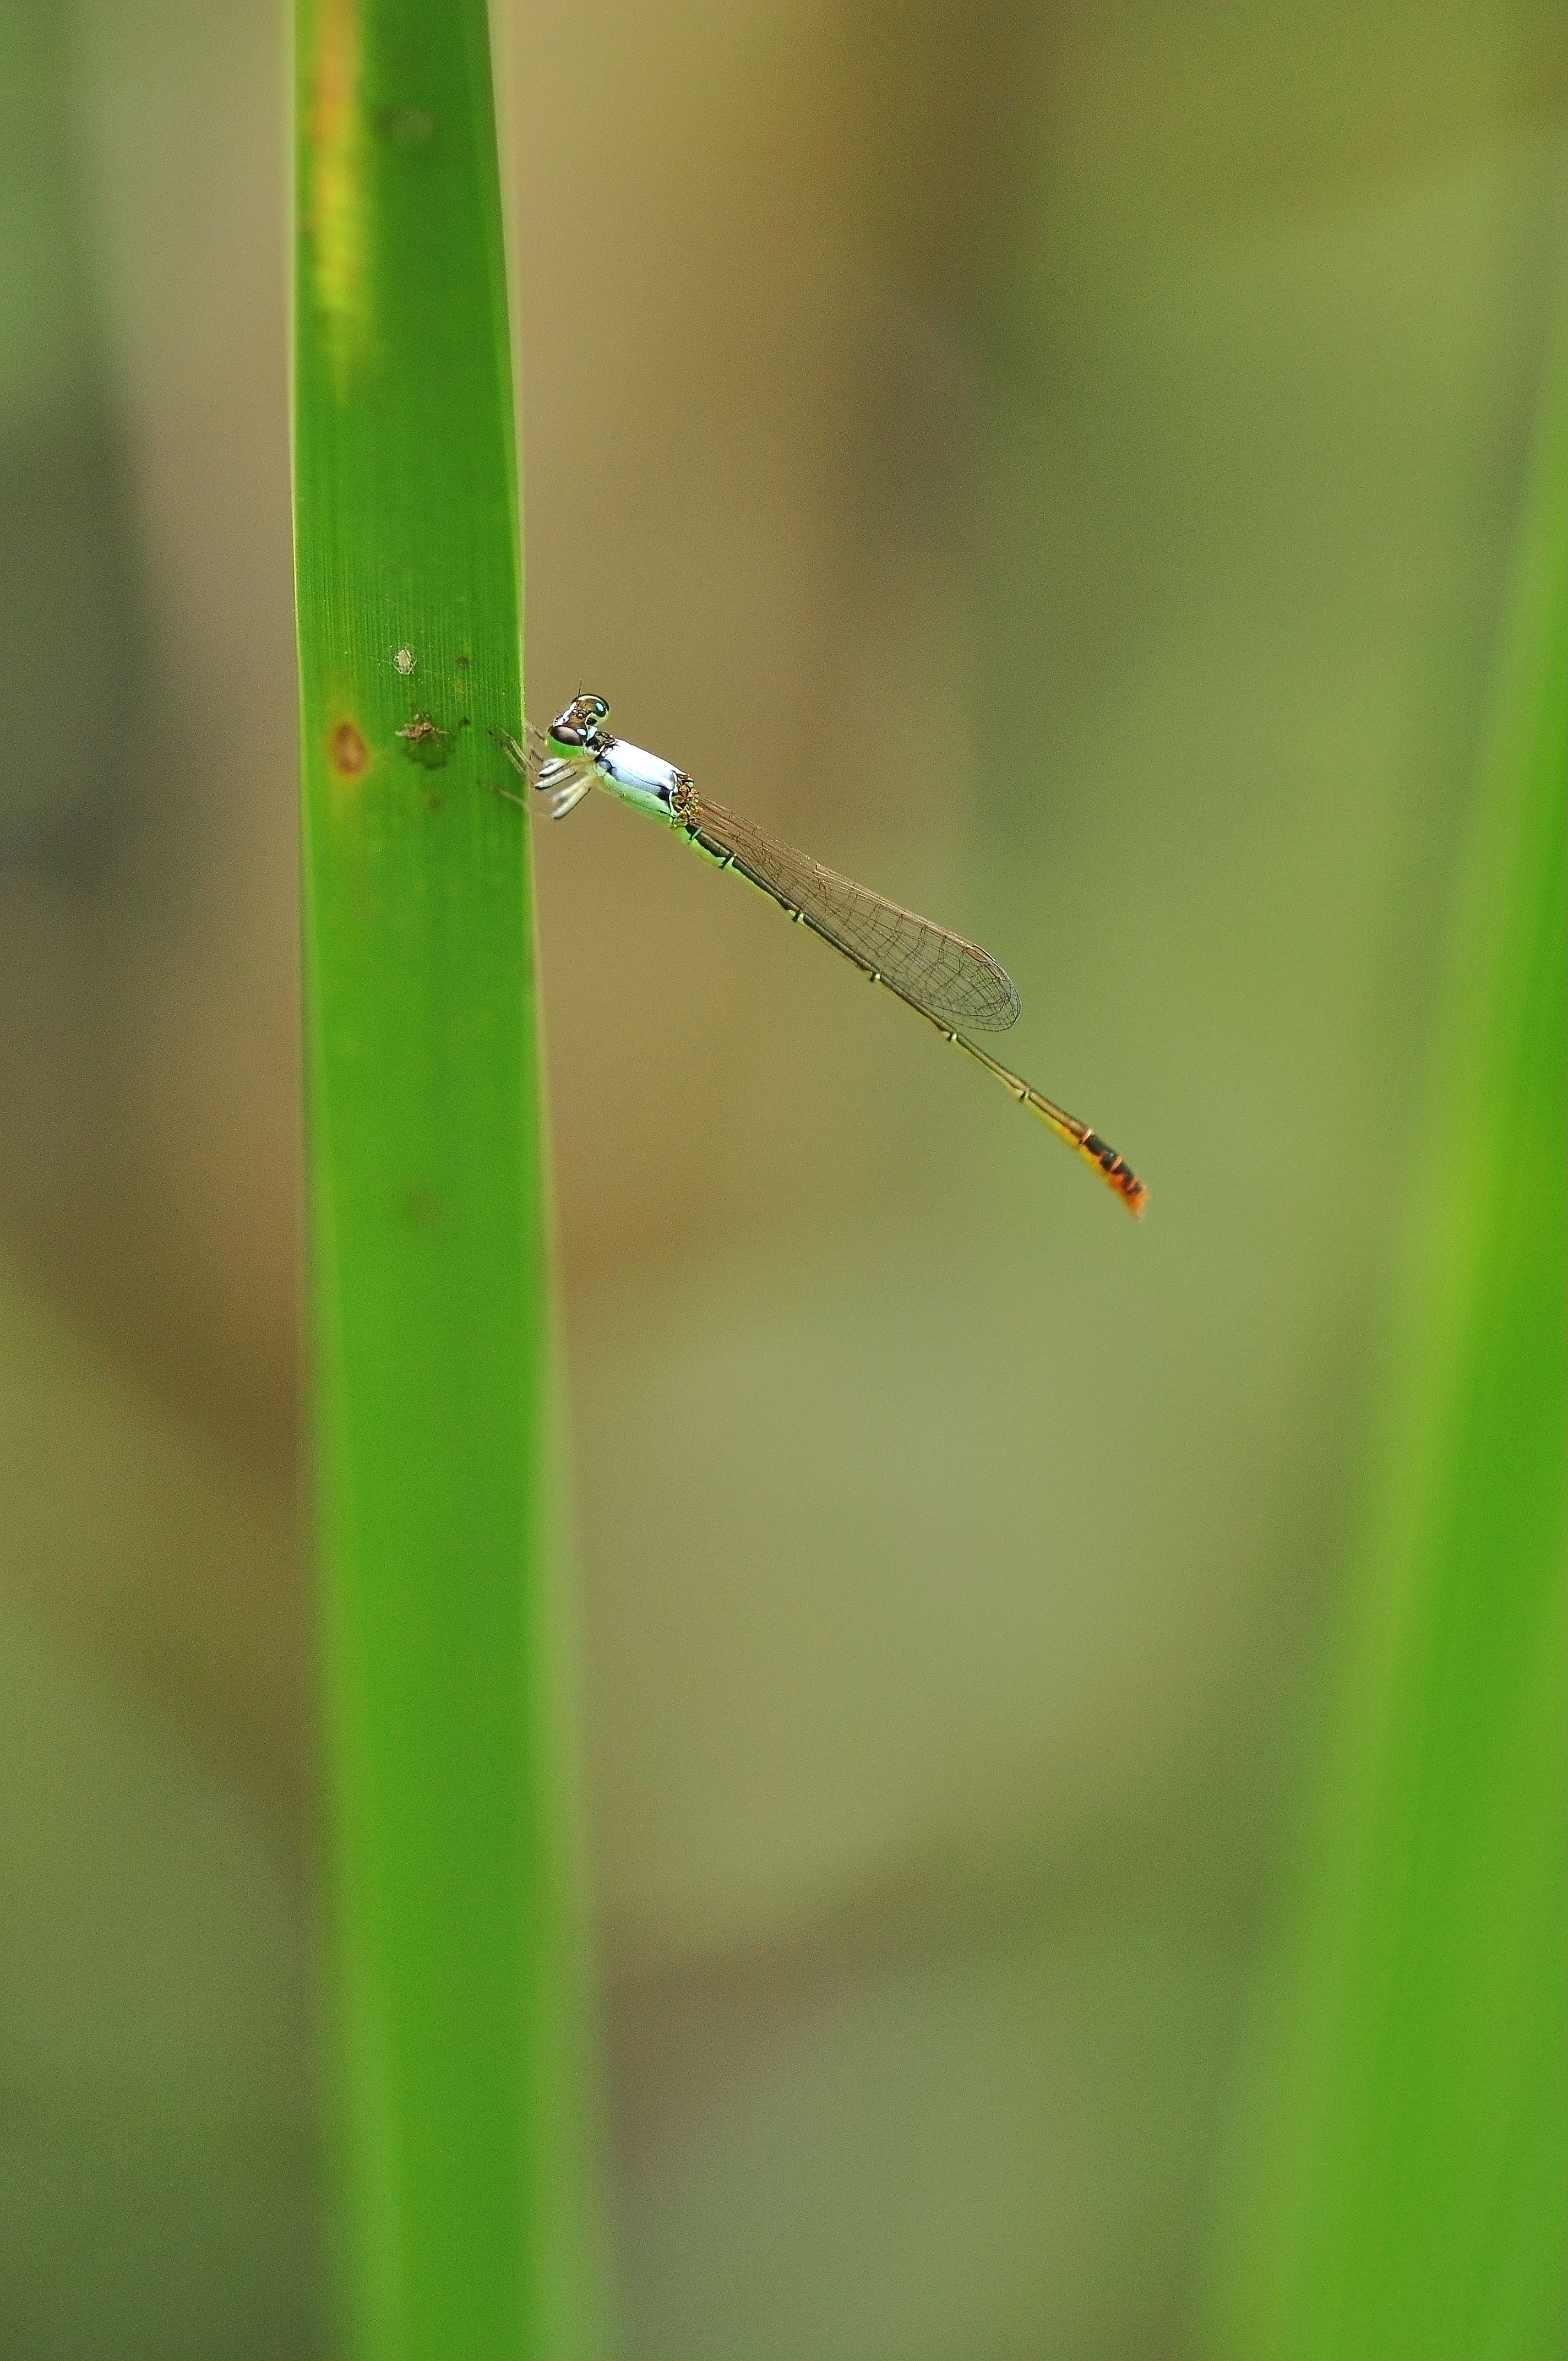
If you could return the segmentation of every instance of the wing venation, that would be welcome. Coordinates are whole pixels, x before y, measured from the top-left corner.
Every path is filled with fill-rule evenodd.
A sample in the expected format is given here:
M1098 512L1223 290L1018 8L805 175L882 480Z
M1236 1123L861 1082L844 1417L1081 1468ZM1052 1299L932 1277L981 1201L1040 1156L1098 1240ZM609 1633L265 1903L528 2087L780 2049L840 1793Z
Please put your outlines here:
M711 838L850 957L872 969L934 1019L989 1032L1005 1030L1020 1015L1019 994L1007 972L985 950L803 854L754 823L700 796L693 817L705 837Z

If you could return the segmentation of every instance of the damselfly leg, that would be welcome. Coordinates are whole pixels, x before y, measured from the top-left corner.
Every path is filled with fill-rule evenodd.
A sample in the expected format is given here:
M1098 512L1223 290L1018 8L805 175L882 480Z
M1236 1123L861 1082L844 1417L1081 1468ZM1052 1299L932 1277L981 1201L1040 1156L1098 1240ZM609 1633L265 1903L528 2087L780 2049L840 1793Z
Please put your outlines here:
M529 793L521 796L498 785L494 791L524 807L535 809L553 819L565 818L588 793L594 783L593 766L551 754L546 735L532 723L525 723L525 741L521 742L508 731L496 733L503 753L523 779Z

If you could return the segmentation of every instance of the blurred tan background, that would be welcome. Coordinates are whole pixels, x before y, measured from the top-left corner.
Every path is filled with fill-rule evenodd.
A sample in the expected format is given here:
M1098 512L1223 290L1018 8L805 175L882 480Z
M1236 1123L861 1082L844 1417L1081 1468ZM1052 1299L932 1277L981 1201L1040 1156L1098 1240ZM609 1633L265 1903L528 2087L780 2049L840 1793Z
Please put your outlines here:
M528 675L537 717L584 682L613 698L615 724L807 849L988 943L1023 990L1015 1062L1124 1149L1154 1193L1142 1229L967 1067L766 910L600 799L536 836L625 2353L772 2361L1149 2361L1190 2351L1212 2168L1245 1982L1287 1818L1397 1237L1424 1033L1556 262L1563 28L1545 5L941 6L518 3L507 15L527 480ZM287 465L282 14L268 0L5 0L0 149L0 500L6 721L0 804L0 2353L250 2360L320 2350L310 2109L308 1617L298 1538L294 732Z

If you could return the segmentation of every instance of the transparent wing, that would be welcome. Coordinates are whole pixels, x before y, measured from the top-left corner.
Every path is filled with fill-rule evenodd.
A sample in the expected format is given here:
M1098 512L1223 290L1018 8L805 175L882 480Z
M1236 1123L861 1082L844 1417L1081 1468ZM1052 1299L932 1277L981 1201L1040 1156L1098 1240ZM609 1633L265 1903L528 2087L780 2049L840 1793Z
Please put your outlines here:
M754 823L702 796L694 796L689 823L704 848L724 858L861 965L873 972L938 1022L999 1032L1013 1025L1020 1011L1019 994L1006 972L984 950L804 855Z

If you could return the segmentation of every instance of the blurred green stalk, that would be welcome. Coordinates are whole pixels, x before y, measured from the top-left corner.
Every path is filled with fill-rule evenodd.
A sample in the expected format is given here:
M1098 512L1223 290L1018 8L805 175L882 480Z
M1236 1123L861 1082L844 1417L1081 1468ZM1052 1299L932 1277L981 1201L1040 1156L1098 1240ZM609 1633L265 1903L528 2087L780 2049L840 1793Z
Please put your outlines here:
M314 1466L327 1793L332 2089L340 2169L340 2337L353 2361L557 2361L586 2349L588 2229L566 1719L546 1558L548 1296L526 822L488 783L509 778L493 733L520 727L521 706L517 481L501 211L486 0L298 0L294 439L298 624L302 715L303 900Z
M1368 1141L1367 1185L1411 1191L1415 1215L1390 1386L1352 1579L1306 1857L1270 1982L1269 2017L1253 2059L1210 2346L1236 2361L1550 2361L1564 2345L1565 2206L1563 2109L1568 1962L1564 1921L1564 685L1568 346L1558 340L1524 514L1438 1048L1427 1170L1390 1172Z

